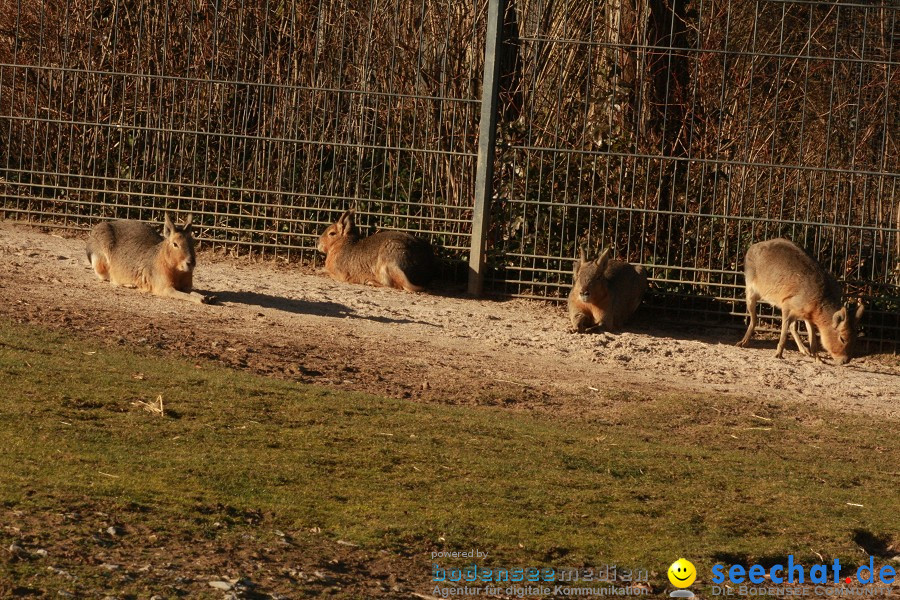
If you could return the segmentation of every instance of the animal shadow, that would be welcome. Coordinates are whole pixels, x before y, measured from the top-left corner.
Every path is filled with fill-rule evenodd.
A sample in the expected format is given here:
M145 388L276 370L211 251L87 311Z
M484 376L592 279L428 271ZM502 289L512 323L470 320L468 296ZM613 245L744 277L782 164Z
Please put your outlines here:
M853 541L861 547L868 554L876 557L880 559L885 559L892 558L900 552L896 551L889 535L885 534L879 535L863 529L855 529L852 536Z
M228 302L263 307L298 314L307 314L339 318L354 317L353 310L343 304L327 301L313 301L299 300L248 291L222 291L214 293L219 303Z
M338 318L348 318L359 319L388 324L419 324L440 327L436 324L415 320L375 315L360 315L351 308L339 303L327 301L315 301L297 300L255 292L241 291L225 291L215 293L219 302L229 302L273 309L293 313Z

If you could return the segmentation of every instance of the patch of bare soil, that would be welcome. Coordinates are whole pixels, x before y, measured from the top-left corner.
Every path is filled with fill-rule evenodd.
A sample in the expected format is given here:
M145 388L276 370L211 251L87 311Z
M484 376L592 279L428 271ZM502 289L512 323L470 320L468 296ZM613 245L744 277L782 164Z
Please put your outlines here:
M0 598L104 598L121 600L142 598L281 599L325 596L333 598L410 598L414 590L427 588L430 566L424 558L412 559L383 551L369 552L347 542L330 540L318 530L282 531L273 525L268 515L221 505L197 508L209 522L209 535L200 538L177 523L172 523L163 531L146 525L148 506L121 507L100 505L90 499L71 504L65 513L52 514L0 508ZM3 572L12 576L15 583L4 582Z
M319 530L280 531L269 514L221 505L195 507L209 533L197 537L198 523L169 523L163 528L146 524L159 519L151 505L113 505L86 498L80 501L67 498L66 512L27 511L0 506L0 598L92 598L111 600L182 598L221 600L281 600L325 597L337 600L369 598L434 600L430 560L423 554L412 556L382 550L373 552L341 540L331 540ZM783 592L769 591L772 596L802 595L824 597L850 596L832 582L823 593L810 584L777 586ZM866 598L898 598L897 584L869 589ZM668 597L660 584L640 583L635 586L645 588L647 597ZM481 596L504 600L523 597L502 593ZM549 600L572 597L566 592L540 596ZM632 584L621 579L614 584L621 588ZM441 584L452 590L461 584Z
M894 418L899 415L900 363L895 356L873 355L857 358L844 368L802 356L790 340L784 360L774 358L775 339L757 337L748 350L733 346L742 333L734 330L667 328L652 321L652 315L640 314L628 332L581 335L570 333L563 307L538 302L475 300L453 291L441 295L404 293L400 291L339 283L308 268L199 252L195 283L199 290L217 295L219 305L199 305L114 287L95 278L85 258L83 239L42 232L30 227L0 222L0 314L18 321L31 322L94 336L103 343L144 345L191 357L218 360L230 366L302 381L419 400L473 404L492 404L570 414L612 409L620 392L710 394L748 396Z

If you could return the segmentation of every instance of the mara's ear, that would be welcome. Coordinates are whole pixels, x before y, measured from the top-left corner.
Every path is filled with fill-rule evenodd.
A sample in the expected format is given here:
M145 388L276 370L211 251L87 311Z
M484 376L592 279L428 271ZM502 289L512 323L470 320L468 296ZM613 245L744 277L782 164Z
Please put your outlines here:
M855 320L858 321L860 320L863 314L865 309L864 305L861 300L858 303L858 305L857 310L855 316Z
M183 232L187 234L190 233L192 226L192 214L188 214L186 219L182 227Z
M846 306L839 310L834 313L832 321L832 325L836 330L847 318L848 312Z
M600 255L596 262L602 273L610 259L610 256L612 248L608 246Z
M167 238L171 236L175 232L175 228L173 223L169 215L170 214L166 214L164 218L163 236Z
M587 262L586 259L585 254L583 249L579 249L579 256L574 262L573 267L573 271L576 275L584 263Z
M354 209L349 209L343 213L336 223L338 232L343 234L353 228L354 224Z

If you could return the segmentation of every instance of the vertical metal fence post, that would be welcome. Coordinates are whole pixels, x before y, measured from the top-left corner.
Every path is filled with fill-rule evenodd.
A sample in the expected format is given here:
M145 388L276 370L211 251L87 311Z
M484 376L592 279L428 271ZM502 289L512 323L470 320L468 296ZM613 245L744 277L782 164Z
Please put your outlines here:
M477 159L474 205L469 266L468 290L471 295L481 295L483 288L485 264L485 236L487 232L493 186L498 94L499 61L497 52L502 31L502 20L504 16L506 0L488 0L488 7L480 123L479 128L479 143Z

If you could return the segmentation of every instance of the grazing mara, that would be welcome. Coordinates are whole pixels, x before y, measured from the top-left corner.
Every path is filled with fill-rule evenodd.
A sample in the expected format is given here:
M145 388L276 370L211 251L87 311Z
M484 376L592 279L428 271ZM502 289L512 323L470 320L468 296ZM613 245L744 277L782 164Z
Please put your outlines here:
M789 240L778 238L754 244L748 249L745 260L746 298L750 321L746 334L737 345L743 348L747 345L757 325L756 304L760 300L779 308L782 314L782 327L775 357L782 358L788 332L792 334L801 353L817 357L818 348L815 333L818 329L823 346L839 364L845 364L850 360L858 323L865 308L860 302L855 313L841 303L841 290L835 279L799 247ZM810 345L808 350L803 343L795 326L798 319L806 322Z

